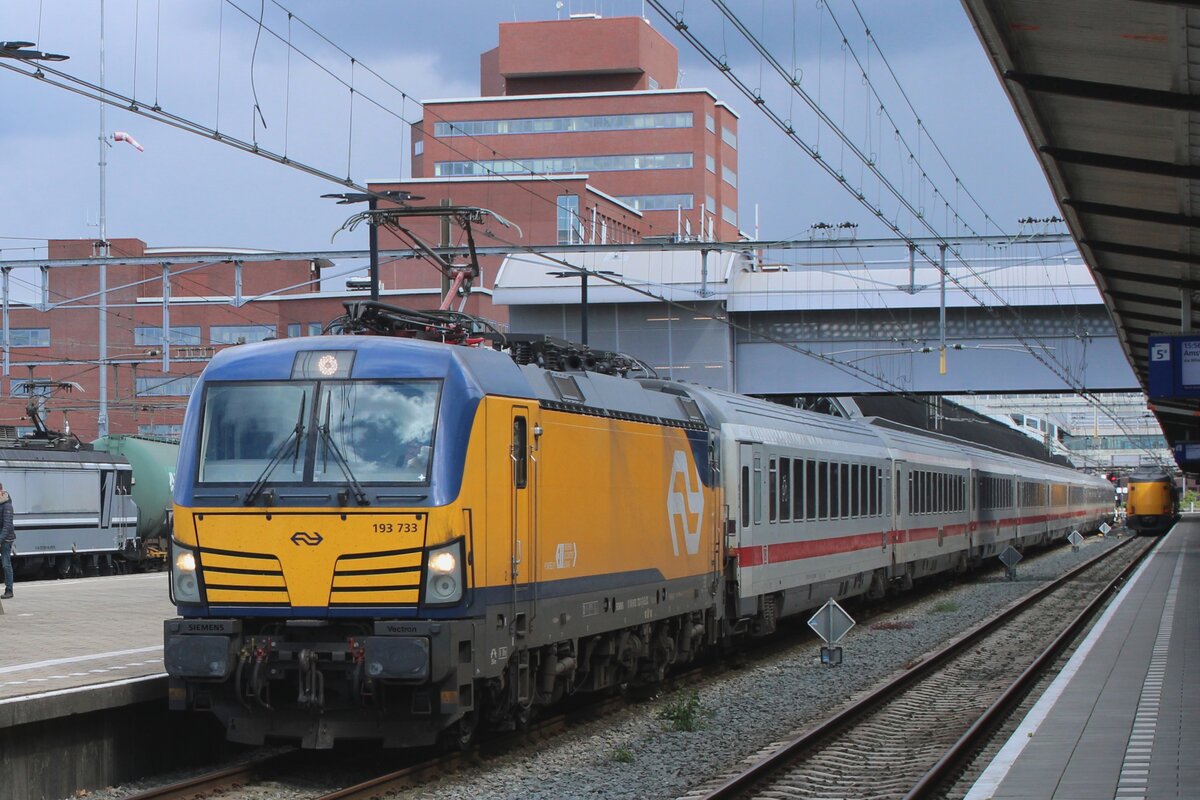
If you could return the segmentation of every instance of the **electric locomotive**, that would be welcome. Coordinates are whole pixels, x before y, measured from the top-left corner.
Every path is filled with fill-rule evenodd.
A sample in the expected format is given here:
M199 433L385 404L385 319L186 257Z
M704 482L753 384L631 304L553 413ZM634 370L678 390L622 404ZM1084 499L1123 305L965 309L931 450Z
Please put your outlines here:
M344 330L391 334L308 337L230 347L213 358L188 402L175 487L170 589L180 617L165 622L165 659L171 708L212 709L233 740L254 744L275 736L322 748L346 739L376 739L389 746L418 746L444 738L463 745L481 724L500 729L524 725L533 710L570 694L661 680L668 669L742 636L770 633L779 618L840 598L906 588L921 577L978 563L1006 547L1048 542L1096 526L1112 511L1110 486L1102 479L911 430L817 414L681 382L632 377L641 367L631 358L540 337L500 337L449 319L362 301L350 305Z
M1139 534L1161 534L1166 532L1179 520L1179 491L1174 479L1164 469L1157 467L1143 467L1131 473L1128 479L1128 491L1126 509L1126 526Z

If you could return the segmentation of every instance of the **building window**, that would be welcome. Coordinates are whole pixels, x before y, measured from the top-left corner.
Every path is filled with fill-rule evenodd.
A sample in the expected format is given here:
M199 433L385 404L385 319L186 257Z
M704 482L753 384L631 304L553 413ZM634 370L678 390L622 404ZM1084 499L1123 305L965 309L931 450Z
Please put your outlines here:
M423 139L419 139L414 142L413 147L413 152L414 156L419 156L423 154L424 148L424 143Z
M11 347L47 347L51 345L50 328L9 328L9 343Z
M435 177L482 176L496 174L561 174L618 171L671 169L690 169L693 165L692 153L667 153L657 154L589 156L511 160L462 161L440 162L435 163Z
M737 175L733 170L723 165L722 168L722 177L725 182L736 188L737 184Z
M210 342L215 345L226 344L237 344L262 341L277 334L274 326L260 325L241 325L221 326L215 325L210 327Z
M181 345L201 345L201 330L199 326L170 326L170 344ZM134 331L134 346L150 346L162 344L162 328L155 326L137 326Z
M567 117L499 119L493 120L466 120L450 122L434 122L434 136L440 138L463 136L477 136L631 130L689 128L693 126L693 115L689 112L672 113L581 116Z
M715 160L714 156L706 154L706 168L709 172L716 173L716 169Z
M710 132L715 132L715 122L714 117L710 114L706 113L705 118L706 129Z
M706 195L705 208L710 213L716 213L716 202L714 197L710 195Z
M149 425L138 425L138 434L141 436L151 436L176 440L180 440L182 429L182 424L151 424Z
M722 204L722 219L728 223L737 226L737 212L728 206Z
M653 195L625 196L617 198L624 203L639 211L674 210L681 208L688 210L692 209L694 204L694 198L692 194L668 194L666 195Z
M722 140L731 147L736 148L737 146L737 135L730 129L722 126L721 134Z
M309 322L307 325L307 336L318 336L322 334L323 326L321 322Z
M141 377L136 378L136 395L140 397L181 396L189 396L196 385L198 379L196 375L184 376L167 376Z
M301 337L301 323L289 323L287 327L287 337L292 338Z
M557 244L577 244L581 242L579 215L579 196L569 194L557 196Z

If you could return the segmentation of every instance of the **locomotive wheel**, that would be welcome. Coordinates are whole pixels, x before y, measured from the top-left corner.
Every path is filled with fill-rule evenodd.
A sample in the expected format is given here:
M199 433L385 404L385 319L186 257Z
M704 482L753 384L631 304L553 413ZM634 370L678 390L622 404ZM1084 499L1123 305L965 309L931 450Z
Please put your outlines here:
M473 743L478 727L478 718L476 712L468 712L443 733L444 741L448 748L462 752L468 751Z

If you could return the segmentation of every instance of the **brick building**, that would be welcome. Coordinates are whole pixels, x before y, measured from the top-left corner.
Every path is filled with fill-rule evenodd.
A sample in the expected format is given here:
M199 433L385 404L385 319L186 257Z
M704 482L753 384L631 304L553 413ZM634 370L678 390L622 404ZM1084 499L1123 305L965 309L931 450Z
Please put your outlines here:
M481 97L424 101L423 119L412 127L412 180L373 180L373 190L403 190L424 198L419 204L449 203L487 208L518 224L520 230L494 225L480 243L517 245L636 243L651 237L731 241L739 238L737 183L737 115L706 89L677 89L678 50L643 19L636 17L606 19L578 14L567 20L501 23L498 47L481 55ZM414 269L410 263L382 266L383 285L417 288L437 278L435 271ZM433 221L410 226L432 244L443 240L440 229ZM485 294L476 312L505 320L504 309L491 309ZM482 285L490 289L498 263L484 263ZM381 231L381 247L398 246L395 237Z
M371 190L405 190L423 198L414 205L449 203L487 208L514 224L511 228L493 220L475 230L478 245L513 245L635 243L655 238L737 240L737 115L707 90L677 88L678 51L644 19L579 15L566 20L500 24L499 46L481 55L480 97L425 101L423 118L412 127L412 179L372 179ZM320 292L321 263L313 261L240 262L235 251L149 248L139 239L114 239L107 271L108 412L110 432L171 434L177 430L194 380L216 349L272 337L312 335L342 311L347 292ZM63 428L65 412L73 431L86 441L96 435L99 389L96 243L90 240L50 241L48 258L80 264L46 269L41 302L10 308L9 377L0 406L0 426L28 427L22 416L31 397L44 396L50 427ZM381 263L382 300L416 308L437 307L444 289L439 271L421 260L403 259ZM464 310L503 322L508 309L490 302L499 259L484 259L482 276ZM463 244L462 232L429 217L406 223L428 243ZM167 373L163 361L163 263L168 263L169 335ZM408 243L390 231L380 230L380 249L405 249ZM187 257L229 257L222 263L200 265Z
M216 350L242 342L287 336L314 335L342 310L343 294L320 293L321 262L287 260L242 262L237 258L263 254L210 248L149 248L139 239L110 239L111 260L106 267L109 430L114 433L174 434L195 379ZM44 398L48 426L61 430L66 422L81 439L95 438L99 408L99 334L97 244L94 240L50 240L49 258L63 263L45 270L39 302L12 303L9 312L10 343L5 398L0 404L0 427L30 429L25 408L32 399ZM163 264L169 274L169 345L165 363L163 357ZM188 262L187 258L229 259L215 263Z

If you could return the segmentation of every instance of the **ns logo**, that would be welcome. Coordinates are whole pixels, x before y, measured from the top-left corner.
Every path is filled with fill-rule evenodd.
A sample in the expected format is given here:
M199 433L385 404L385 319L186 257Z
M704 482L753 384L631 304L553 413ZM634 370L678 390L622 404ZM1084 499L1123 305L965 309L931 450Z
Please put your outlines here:
M694 555L699 552L704 505L703 486L697 471L689 468L686 451L676 450L674 454L672 470L668 485L667 506L674 555L679 556L679 538L681 531L687 554Z

